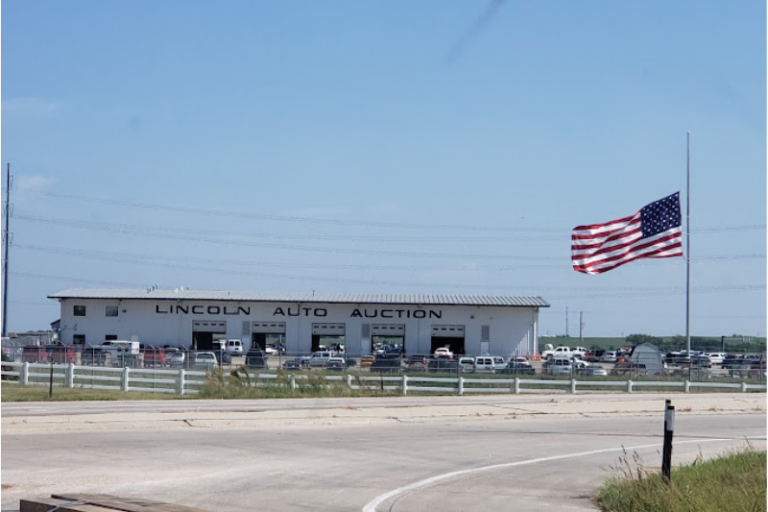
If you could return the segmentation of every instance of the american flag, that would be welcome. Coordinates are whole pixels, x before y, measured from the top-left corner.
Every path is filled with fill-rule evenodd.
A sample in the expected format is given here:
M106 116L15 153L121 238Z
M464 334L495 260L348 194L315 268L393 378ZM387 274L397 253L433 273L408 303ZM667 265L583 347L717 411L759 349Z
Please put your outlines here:
M647 205L633 215L601 224L577 226L572 232L572 260L574 270L589 274L597 274L602 273L639 258L661 258L683 256L682 247L682 234L679 192Z

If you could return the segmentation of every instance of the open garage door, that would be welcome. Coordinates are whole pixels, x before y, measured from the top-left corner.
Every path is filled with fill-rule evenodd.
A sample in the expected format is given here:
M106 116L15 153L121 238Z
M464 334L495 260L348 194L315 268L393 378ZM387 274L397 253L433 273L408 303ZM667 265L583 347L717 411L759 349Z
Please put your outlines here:
M264 351L267 345L280 345L285 347L285 322L252 322L252 340L251 349L257 348Z
M371 352L375 354L377 350L384 350L395 351L399 349L403 355L405 352L405 324L371 324Z
M214 349L213 344L214 340L226 339L226 322L222 321L208 321L202 320L193 322L192 342L191 346L193 350L201 350L206 351Z
M433 353L438 348L443 347L447 347L455 354L465 354L465 327L462 325L433 325L431 336L431 352Z
M314 352L320 350L321 345L328 349L333 345L345 344L345 324L341 323L312 323L312 338L311 351Z

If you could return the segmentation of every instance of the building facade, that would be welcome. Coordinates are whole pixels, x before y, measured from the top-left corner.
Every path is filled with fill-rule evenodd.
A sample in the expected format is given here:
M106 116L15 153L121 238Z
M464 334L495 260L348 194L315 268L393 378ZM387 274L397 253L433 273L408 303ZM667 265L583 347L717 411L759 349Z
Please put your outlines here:
M401 345L406 354L430 354L438 347L447 346L457 353L503 355L532 355L538 352L538 309L550 305L540 297L425 295L330 294L271 294L185 290L154 290L71 289L48 296L60 301L61 311L59 337L64 344L98 345L107 340L135 340L155 346L168 345L204 350L211 348L215 339L240 339L246 349L271 343L283 343L288 353L307 353L332 343L344 343L349 355L369 355L377 342Z

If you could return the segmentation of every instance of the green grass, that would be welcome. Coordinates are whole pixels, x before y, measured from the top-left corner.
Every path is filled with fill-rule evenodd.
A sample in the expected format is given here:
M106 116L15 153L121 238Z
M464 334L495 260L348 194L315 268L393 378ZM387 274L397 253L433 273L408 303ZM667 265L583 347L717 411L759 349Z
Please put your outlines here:
M618 468L622 475L611 479L598 493L597 500L603 511L611 512L643 512L658 511L681 512L749 512L766 511L766 451L758 451L748 447L739 451L729 453L708 461L702 461L700 457L691 465L673 469L670 483L663 482L660 473L652 473L641 465L637 459L630 461L626 453L621 460Z
M295 379L295 388L291 388L289 373L283 370L278 370L276 379L268 381L259 381L257 387L255 379L243 367L228 372L217 369L208 374L205 385L199 390L198 398L215 399L291 398L351 397L388 396L399 394L398 392L378 389L368 382L364 384L369 388L356 390L348 388L345 381L332 381L326 382L324 372L312 371L300 373L306 375L307 379ZM353 383L360 386L361 382L353 377Z
M156 400L179 399L189 399L191 396L183 396L160 393L111 390L102 390L53 387L53 396L49 398L49 388L41 386L22 386L15 384L4 384L0 389L2 402L29 402L66 401L108 401L131 400Z

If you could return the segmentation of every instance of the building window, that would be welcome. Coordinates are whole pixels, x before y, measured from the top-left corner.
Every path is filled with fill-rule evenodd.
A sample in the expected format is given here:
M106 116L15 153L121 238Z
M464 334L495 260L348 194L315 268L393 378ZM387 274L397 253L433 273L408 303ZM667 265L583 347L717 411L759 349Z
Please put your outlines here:
M118 336L116 335L105 335L105 341L116 341L118 340Z
M117 317L118 315L118 307L116 306L106 306L106 316L109 317Z
M76 334L74 335L73 336L73 344L78 345L85 345L85 335L80 334Z
M86 306L82 305L75 305L74 308L74 316L86 316Z

